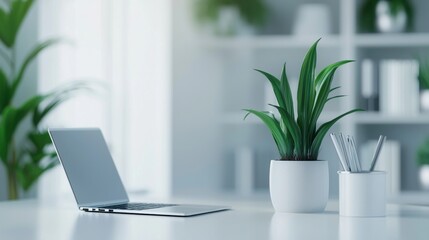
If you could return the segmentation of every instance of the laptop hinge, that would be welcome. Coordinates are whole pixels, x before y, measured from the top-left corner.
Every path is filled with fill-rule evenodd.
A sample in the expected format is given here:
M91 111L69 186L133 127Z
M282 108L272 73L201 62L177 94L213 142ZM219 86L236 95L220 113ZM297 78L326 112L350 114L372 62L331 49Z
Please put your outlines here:
M87 204L79 206L79 208L85 208L90 207L88 208L101 207L115 205L117 205L129 203L129 200L126 200L122 201L118 201L108 202L104 202L92 204Z

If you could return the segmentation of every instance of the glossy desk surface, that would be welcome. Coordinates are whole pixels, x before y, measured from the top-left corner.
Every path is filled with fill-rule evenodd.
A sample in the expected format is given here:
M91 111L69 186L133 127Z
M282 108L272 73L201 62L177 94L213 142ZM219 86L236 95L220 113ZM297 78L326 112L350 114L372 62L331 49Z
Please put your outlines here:
M192 239L217 240L240 239L250 240L254 239L263 240L309 239L313 240L318 239L366 240L371 239L383 240L402 239L429 239L429 207L408 205L398 205L392 204L387 206L387 218L358 218L338 217L337 201L330 201L325 212L317 214L275 214L269 202L265 200L252 202L238 201L213 201L208 203L227 204L234 210L185 218L175 217L90 213L86 213L77 210L73 203L49 204L39 202L35 200L21 201L0 203L0 239L38 239L42 240L59 239L77 239L81 240L90 239L102 239L106 240L121 239L140 239L144 240L165 239Z

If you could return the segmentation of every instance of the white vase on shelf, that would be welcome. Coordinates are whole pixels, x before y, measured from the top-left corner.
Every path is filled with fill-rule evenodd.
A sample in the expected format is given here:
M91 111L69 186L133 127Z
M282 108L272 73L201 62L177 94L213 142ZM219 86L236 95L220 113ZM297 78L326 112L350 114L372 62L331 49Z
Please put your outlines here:
M408 18L403 6L399 7L403 7L395 14L392 13L393 6L391 5L394 4L386 0L382 0L377 3L376 10L376 22L377 30L382 33L399 33L405 31Z
M420 107L421 111L425 112L429 112L429 89L425 89L420 92Z
M254 27L245 22L241 16L240 12L238 8L234 6L224 6L219 9L217 21L215 24L215 34L223 36L237 36L235 35L244 36L249 36L254 35L255 31Z
M325 4L320 4L315 3L311 4L304 4L299 7L296 14L295 18L295 22L292 30L292 34L296 36L318 36L318 37L332 33L331 13L329 7ZM317 21L314 20L317 19Z
M422 165L419 170L419 177L420 183L422 188L426 190L429 190L429 165Z

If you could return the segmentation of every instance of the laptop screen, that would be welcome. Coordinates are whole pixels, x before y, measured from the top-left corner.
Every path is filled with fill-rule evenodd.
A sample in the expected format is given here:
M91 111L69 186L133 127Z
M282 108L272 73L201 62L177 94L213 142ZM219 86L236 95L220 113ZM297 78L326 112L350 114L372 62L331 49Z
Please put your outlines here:
M99 129L51 129L49 131L53 142L74 194L77 202L80 207L87 206L96 206L128 202L128 197L125 190L103 136Z

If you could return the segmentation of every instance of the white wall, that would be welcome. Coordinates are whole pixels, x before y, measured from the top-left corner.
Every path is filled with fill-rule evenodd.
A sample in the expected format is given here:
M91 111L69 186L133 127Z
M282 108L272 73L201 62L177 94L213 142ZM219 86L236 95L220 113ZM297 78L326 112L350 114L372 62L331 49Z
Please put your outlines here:
M41 34L46 37L58 35L66 37L72 41L73 45L58 49L43 60L40 75L51 79L43 82L44 89L66 82L76 80L95 80L101 82L104 87L101 95L95 100L93 95L75 100L52 119L50 126L60 124L64 127L82 127L93 126L102 128L125 186L129 192L140 192L145 189L154 195L168 195L171 191L171 77L171 0L158 1L144 0L108 0L77 0L73 1L63 0L43 0L41 22ZM62 183L60 188L70 193L67 183ZM60 170L54 179L64 178L64 173Z
M201 57L205 53L197 51L199 42L192 28L192 14L189 0L174 0L173 23L173 127L173 191L177 194L198 194L217 191L221 189L223 174L221 164L222 159L219 155L220 139L220 129L218 125L221 93L220 88L219 74L223 73L215 67L219 64L214 64Z

